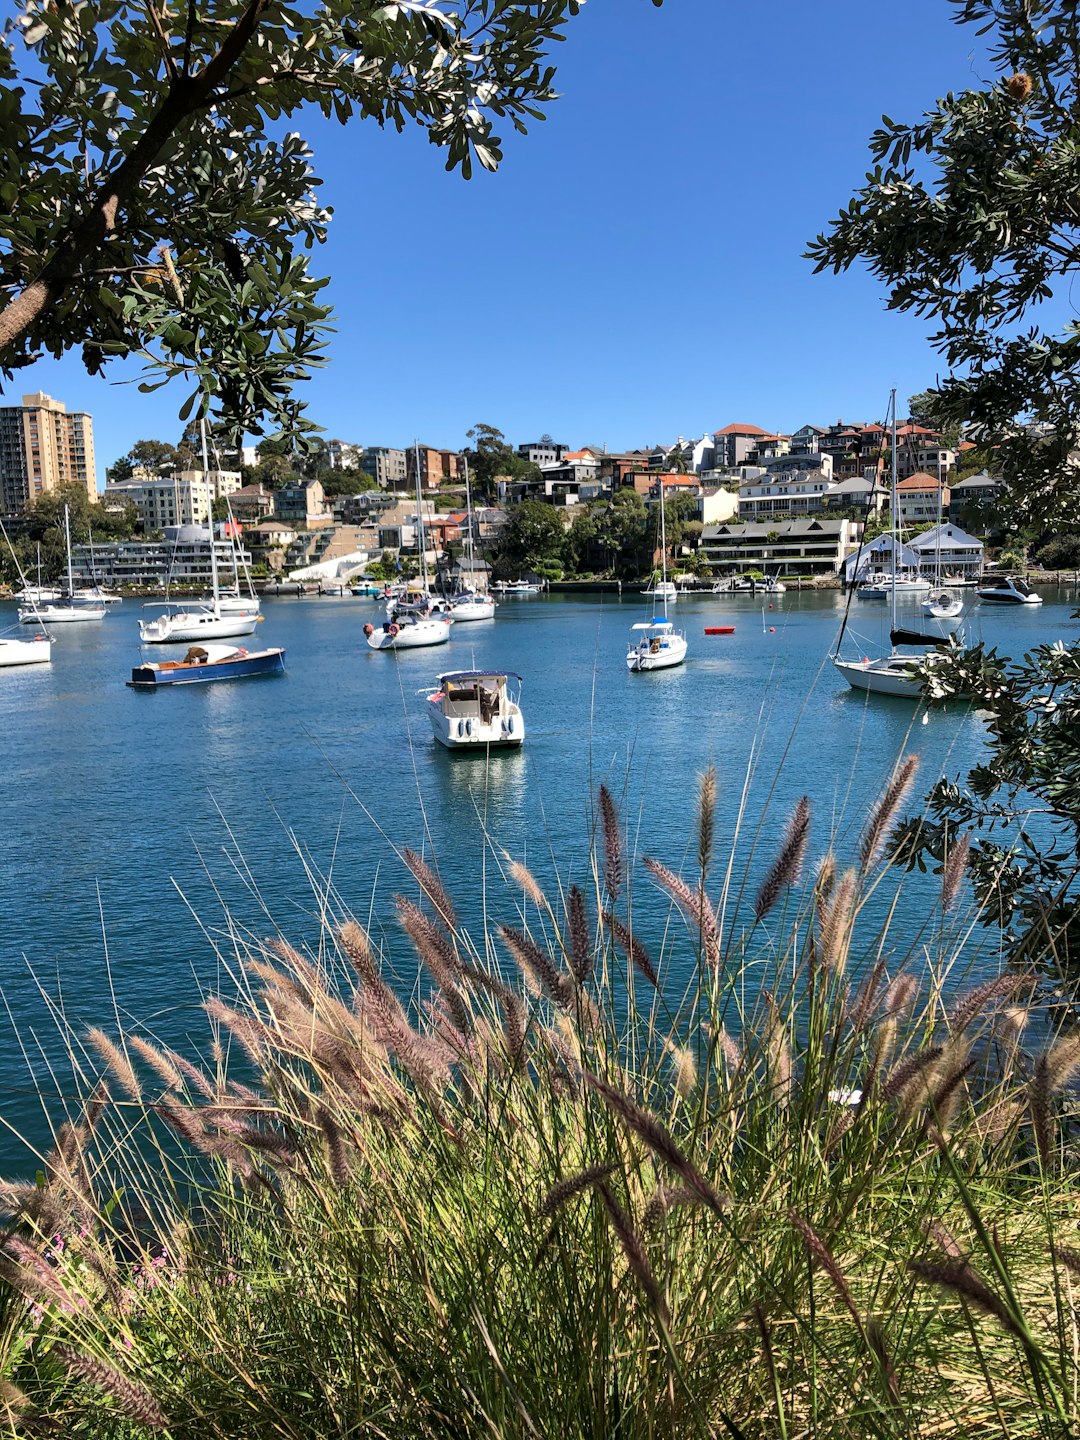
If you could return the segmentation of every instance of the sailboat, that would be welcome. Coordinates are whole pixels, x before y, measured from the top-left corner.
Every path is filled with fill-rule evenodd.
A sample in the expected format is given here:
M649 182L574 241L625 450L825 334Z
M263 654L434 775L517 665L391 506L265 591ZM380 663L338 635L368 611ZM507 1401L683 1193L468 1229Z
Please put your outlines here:
M445 614L434 615L427 613L432 600L428 584L426 549L420 475L419 452L417 446L416 455L417 540L420 555L422 595L427 597L427 606L421 611L410 609L394 610L380 627L367 622L363 628L368 647L374 650L394 650L428 646L445 643L449 640L451 617Z
M42 625L40 632L30 639L14 638L0 633L0 668L47 662L51 660L51 638ZM28 587L17 555L1 522L0 529L11 553L25 594Z
M451 599L451 616L456 621L476 621L494 618L496 603L492 596L470 587ZM467 528L465 552L470 574L474 573L474 553L471 502L471 491L467 457L464 462L465 470L467 517L466 522Z
M35 602L18 610L20 624L60 624L85 622L102 620L106 613L105 605L98 601L87 603L74 603L75 589L73 575L69 507L64 505L64 521L67 562L67 602L63 600L41 604Z
M42 585L41 545L37 543L37 584L33 586L26 583L20 567L19 572L23 582L22 588L16 595L15 599L28 605L61 600L61 592L58 588ZM12 549L13 556L18 566L18 561Z
M900 553L897 478L896 396L894 389L891 393L891 519L893 564L890 579L890 653L884 657L847 661L834 654L832 661L851 687L872 693L915 699L921 698L923 685L921 662L934 657L925 655L925 646L942 645L942 638L897 628L897 560ZM905 655L896 650L899 645L924 647L923 656Z
M237 573L236 596L222 598L219 581L216 543L212 518L209 524L211 567L213 594L209 598L182 602L158 602L143 608L159 608L163 613L153 619L138 622L141 643L161 643L198 642L242 637L253 633L262 619L254 592L250 601L239 596L239 585ZM202 455L204 476L209 475L206 431L202 422Z
M943 487L939 472L937 525L935 537L935 567L933 584L929 593L922 603L923 613L928 617L940 620L958 619L962 615L964 606L963 599L956 591L943 584L941 568L941 545L943 522Z
M627 668L632 672L649 671L676 666L684 662L687 651L687 643L684 633L676 632L667 614L670 595L666 569L666 523L662 481L659 498L662 579L652 592L663 601L663 616L634 624L631 628L631 636L626 657Z
M198 643L190 646L182 659L143 663L133 668L129 685L136 688L153 689L176 684L204 683L284 673L284 647L269 647L255 652L229 644ZM261 616L223 616L219 604L219 583L216 546L211 523L211 568L213 595L210 610L181 615L180 619L199 626L206 616L207 624L190 636L179 633L186 627L181 622L172 633L147 637L146 630L159 622L140 622L140 632L144 640L212 639L250 634ZM204 474L207 468L207 447L205 422L201 422ZM228 624L248 626L242 629L211 630L210 624ZM178 617L166 614L161 620L171 620Z

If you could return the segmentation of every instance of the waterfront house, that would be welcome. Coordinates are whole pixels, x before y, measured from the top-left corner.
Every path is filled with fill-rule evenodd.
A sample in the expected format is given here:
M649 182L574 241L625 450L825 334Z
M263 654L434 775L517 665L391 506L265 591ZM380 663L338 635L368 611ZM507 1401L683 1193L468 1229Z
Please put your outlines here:
M936 477L921 471L897 482L897 509L900 525L923 525L937 521L949 504L951 491Z
M949 517L961 522L971 530L984 534L998 519L1000 512L1000 500L1003 484L1002 480L984 471L950 484Z
M131 587L162 590L167 586L188 589L209 589L212 575L209 530L193 525L169 528L164 539L152 541L97 542L72 546L72 568L76 586L98 584L108 588ZM236 547L232 539L219 539L214 542L219 573L223 584L233 583L236 572ZM247 550L241 550L240 561L250 567L251 557Z
M870 514L878 515L888 504L889 490L877 480L862 476L854 476L836 482L828 487L824 495L825 508L830 511L853 510L858 518L862 518Z
M955 575L971 578L979 577L983 569L984 549L982 542L950 521L923 532L909 541L909 548L917 554L920 573L931 577Z
M846 557L840 571L844 585L856 584L872 575L893 572L895 559L897 573L918 571L919 565L919 554L910 545L895 541L891 532L882 534L858 548L855 552Z
M801 467L816 459L832 463L829 456L800 457L786 456L763 463L768 467L761 478L744 483L740 488L738 498L738 512L741 520L765 519L771 516L797 516L820 512L824 507L824 498L832 479L822 468L806 469Z
M809 517L769 523L727 523L703 528L700 548L715 574L736 574L748 569L757 569L767 573L796 576L835 575L848 556L858 548L862 527L859 522L846 519L832 520L822 517Z

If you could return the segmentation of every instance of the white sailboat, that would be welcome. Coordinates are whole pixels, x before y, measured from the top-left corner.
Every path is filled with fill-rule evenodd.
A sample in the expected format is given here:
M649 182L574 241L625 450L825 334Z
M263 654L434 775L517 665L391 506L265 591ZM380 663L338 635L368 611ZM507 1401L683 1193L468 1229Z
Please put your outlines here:
M833 663L852 688L872 693L914 699L922 698L921 662L926 660L926 654L916 656L901 654L896 647L900 644L925 646L940 643L939 637L922 635L897 629L897 592L899 585L896 562L900 553L897 482L896 395L893 389L891 396L891 512L893 565L889 581L891 650L887 656L848 661L840 659L838 654L833 656Z
M73 599L41 603L35 602L19 609L19 623L24 624L61 624L101 621L106 613L105 605L99 601L84 603L75 603ZM65 503L64 512L65 539L67 558L67 595L73 598L75 594L72 563L69 508Z
M445 643L449 640L451 615L441 613L436 615L411 611L394 612L380 627L366 622L363 629L368 647L374 650L395 650L430 646ZM429 606L432 600L428 585L426 549L420 476L419 453L417 447L416 459L417 536L421 568L422 594L428 598Z
M470 588L451 598L451 616L456 621L476 621L494 618L496 603L492 595ZM467 530L465 551L470 573L473 573L474 555L471 502L471 493L468 463L467 457L464 462L465 470L467 517Z
M22 587L15 597L16 600L27 605L31 605L61 600L61 592L58 588L42 585L41 545L37 543L37 584L32 586L27 583L20 566L19 573L23 581ZM18 567L18 561L12 548L12 554Z
M933 584L929 593L922 603L922 612L928 617L939 620L959 619L963 612L964 604L962 596L943 583L941 561L941 544L943 524L943 487L939 473L937 526L935 538L935 567Z
M663 601L663 618L656 617L633 625L626 657L627 668L632 672L652 671L677 666L685 661L687 650L687 642L684 634L675 630L667 615L670 596L666 570L666 524L663 491L662 485L659 502L660 514L661 561L662 579L654 589L655 594Z
M51 638L42 625L38 634L30 638L14 638L0 633L0 667L10 667L47 662L51 660ZM0 520L0 529L11 553L25 594L28 588L18 557Z

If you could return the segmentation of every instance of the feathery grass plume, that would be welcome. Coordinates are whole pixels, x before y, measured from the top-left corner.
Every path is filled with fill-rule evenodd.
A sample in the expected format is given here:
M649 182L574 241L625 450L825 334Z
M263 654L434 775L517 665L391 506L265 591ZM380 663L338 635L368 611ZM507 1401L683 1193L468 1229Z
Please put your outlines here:
M350 919L340 926L336 933L337 941L349 962L363 981L369 983L378 976L378 969L368 936L361 926L354 920Z
M458 1030L467 1035L472 1030L472 1016L458 988L462 975L462 967L445 932L415 905L404 896L397 896L396 901L400 922L408 934L419 956L440 989Z
M1055 1246L1051 1247L1052 1256L1063 1264L1073 1273L1080 1276L1080 1252L1068 1247Z
M1024 977L1006 973L972 988L959 997L946 1015L947 1025L955 1032L963 1031L981 1012L990 1001L998 998L1011 997L1021 985L1025 983Z
M163 1430L169 1428L169 1422L164 1412L149 1391L98 1358L90 1356L66 1343L54 1343L50 1351L71 1374L83 1379L110 1396L121 1414L148 1429Z
M867 1319L865 1326L866 1341L877 1365L879 1373L883 1380L891 1403L898 1406L901 1402L901 1396L892 1359L887 1347L884 1328L880 1320L872 1317Z
M941 907L943 912L948 912L956 901L967 867L970 848L970 837L966 833L950 846L943 868L941 888Z
M938 1262L910 1260L907 1267L910 1272L929 1283L958 1295L999 1320L1006 1330L1020 1340L1024 1340L1024 1332L1004 1302L981 1278L967 1262Z
M38 1200L42 1193L38 1185L32 1182L16 1182L0 1180L0 1214L14 1217L31 1206Z
M593 968L594 954L588 930L588 924L584 897L577 885L571 885L568 896L567 915L569 938L568 948L570 967L578 985L586 983Z
M537 1210L538 1216L547 1217L552 1215L569 1200L600 1181L604 1180L619 1168L614 1162L605 1165L590 1167L558 1182L550 1188Z
M87 1038L106 1062L117 1081L133 1100L141 1103L143 1096L141 1086L129 1059L123 1051L98 1027L91 1027L87 1033Z
M886 990L882 1007L886 1015L892 1017L898 1016L908 1009L918 990L918 984L914 977L906 973L902 973L889 983Z
M715 812L717 792L716 766L710 764L700 778L698 824L698 859L700 872L703 877L707 874L712 858L715 829Z
M273 1052L275 1037L265 1024L251 1016L245 1015L227 1006L214 996L202 1005L209 1018L222 1026L235 1038L255 1065L261 1068L265 1061L267 1048Z
M452 931L457 929L457 921L455 909L438 875L422 858L409 848L405 848L402 853L404 861L420 885L422 890L436 910L440 919L447 928Z
M862 874L866 874L878 860L898 812L914 780L919 764L918 756L908 755L900 765L880 799L870 812L860 843L860 858Z
M819 861L816 872L814 884L814 898L816 908L820 910L827 906L832 893L836 875L836 860L831 850Z
M831 1117L828 1131L823 1146L823 1153L826 1160L831 1159L842 1139L854 1126L856 1118L856 1111L851 1105L845 1105L838 1113Z
M938 1219L932 1219L926 1227L926 1233L946 1256L955 1260L965 1260L964 1253L959 1243L949 1230Z
M317 965L300 954L287 940L280 936L271 938L266 943L267 949L285 962L298 982L313 996L325 990L323 976Z
M610 1222L629 1265L655 1313L666 1329L670 1323L670 1315L666 1301L652 1271L646 1252L628 1217L618 1204L605 1181L596 1181L595 1187L599 1194Z
M1080 1066L1080 1032L1058 1043L1036 1058L1028 1088L1028 1100L1030 1117L1040 1159L1044 1168L1049 1170L1052 1160L1053 1148L1050 1104L1052 1096L1068 1081Z
M827 1274L838 1294L851 1314L860 1333L864 1333L863 1321L848 1284L831 1250L810 1224L793 1208L788 1209L788 1218L805 1242L812 1258Z
M0 1271L29 1301L57 1305L64 1314L71 1314L87 1308L88 1302L83 1294L69 1290L58 1270L48 1263L35 1247L20 1236L9 1236L0 1250Z
M974 1059L969 1059L955 1065L946 1072L931 1096L929 1102L930 1110L942 1130L946 1130L953 1120L964 1093L964 1082L978 1062ZM928 1116L927 1127L930 1122Z
M697 924L700 933L703 956L709 968L715 971L719 965L721 944L718 923L711 902L702 890L693 891L679 876L656 860L646 857L644 861L645 865L684 913Z
M759 888L755 902L755 918L760 921L772 910L784 888L797 884L800 879L809 835L810 805L808 797L804 795L798 802L788 821L780 851Z
M23 1417L28 1405L28 1398L17 1386L6 1380L0 1380L0 1417L13 1434L17 1433L17 1424Z
M164 1053L144 1038L135 1034L127 1036L127 1044L140 1055L160 1077L168 1088L178 1092L184 1089L184 1081L181 1071Z
M210 1118L210 1123L217 1129L246 1147L287 1168L296 1163L297 1149L283 1138L250 1123L225 1115L217 1115Z
M857 1034L862 1032L868 1025L881 997L880 993L884 975L885 961L880 957L860 984L849 1009L846 1017L853 1031Z
M603 1080L583 1069L582 1075L588 1085L599 1092L611 1110L622 1119L633 1132L637 1134L654 1153L684 1179L716 1214L723 1214L723 1207L719 1195L691 1162L684 1156L667 1130L655 1117Z
M689 1047L681 1046L669 1037L664 1039L664 1049L671 1057L675 1073L675 1089L680 1098L686 1099L692 1094L697 1084L697 1065L693 1054Z
M699 1192L687 1186L660 1187L649 1199L643 1213L643 1225L650 1227L658 1223L660 1219L670 1211L688 1205L697 1205L702 1203L702 1198Z
M780 1105L785 1106L790 1102L793 1078L791 1050L784 1021L772 995L765 991L767 1011L766 1045L773 1096Z
M603 916L603 920L616 942L620 946L635 969L657 990L658 978L654 964L645 946L634 936L626 925L610 911L606 911Z
M599 788L599 806L601 815L605 856L605 883L610 903L614 903L621 889L623 880L623 861L621 837L618 816L614 801L606 785L601 784Z
M845 872L835 893L821 914L819 937L819 950L821 965L826 973L835 973L838 977L842 974L846 964L853 908L856 894L856 878L854 870L849 869Z
M535 878L525 865L518 861L512 859L507 855L510 876L539 909L548 909L548 902L546 896Z
M567 1008L573 1000L574 988L571 978L557 969L552 959L526 935L504 923L498 928L516 963L524 970L533 976L548 997L563 1008Z
M743 1063L744 1056L739 1046L725 1026L721 1025L717 1033L717 1042L720 1052L724 1057L730 1076L733 1077L740 1069Z
M215 1093L214 1086L206 1075L186 1058L171 1048L163 1047L163 1052L166 1057L194 1087L198 1092L209 1099L214 1097Z
M1026 1109L1019 1100L1012 1098L1000 1099L976 1116L976 1130L982 1142L989 1146L999 1145L1016 1130Z
M882 1092L885 1100L891 1100L900 1094L910 1082L927 1067L937 1063L945 1050L942 1045L928 1047L901 1060L887 1075L882 1086Z

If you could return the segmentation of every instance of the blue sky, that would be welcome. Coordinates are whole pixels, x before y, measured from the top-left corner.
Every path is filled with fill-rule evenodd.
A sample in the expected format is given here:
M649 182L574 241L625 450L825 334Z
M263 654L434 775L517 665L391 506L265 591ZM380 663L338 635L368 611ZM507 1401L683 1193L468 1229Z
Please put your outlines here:
M460 446L476 421L497 425L514 444L549 432L560 441L619 449L673 440L739 420L776 428L883 417L891 385L903 399L932 382L940 362L927 341L932 323L885 313L878 285L864 274L814 276L800 253L856 188L868 165L866 141L883 113L912 120L945 91L982 83L974 31L952 25L947 0L831 0L823 6L780 0L765 8L713 0L590 0L555 53L561 98L526 138L506 134L503 168L465 182L444 172L442 155L418 132L397 134L360 121L344 131L315 117L298 127L313 143L324 202L336 210L329 241L315 257L337 313L329 365L306 386L310 416L332 437L368 444ZM85 374L75 357L26 369L6 387L5 400L39 388L94 416L99 473L138 438L178 439L183 389L168 387L152 396Z

